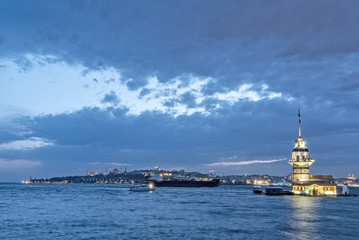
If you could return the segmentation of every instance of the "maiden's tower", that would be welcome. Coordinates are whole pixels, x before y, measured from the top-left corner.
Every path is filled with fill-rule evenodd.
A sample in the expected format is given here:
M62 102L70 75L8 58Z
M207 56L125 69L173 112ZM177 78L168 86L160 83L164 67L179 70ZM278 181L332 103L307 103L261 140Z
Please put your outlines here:
M332 175L310 175L310 167L315 161L309 157L309 151L304 140L302 139L301 132L301 123L300 112L298 109L299 131L299 137L295 141L295 145L292 151L292 159L289 160L289 162L293 167L292 175L292 179L293 193L295 194L308 195L312 195L316 196L321 195L336 195L336 185L334 182Z

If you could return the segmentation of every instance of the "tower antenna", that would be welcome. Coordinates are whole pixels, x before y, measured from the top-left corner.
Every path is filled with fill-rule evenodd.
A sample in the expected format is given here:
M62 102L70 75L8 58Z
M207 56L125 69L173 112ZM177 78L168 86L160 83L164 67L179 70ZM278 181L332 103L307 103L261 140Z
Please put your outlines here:
M301 124L300 113L300 109L298 109L298 113L299 127L299 138L301 138Z

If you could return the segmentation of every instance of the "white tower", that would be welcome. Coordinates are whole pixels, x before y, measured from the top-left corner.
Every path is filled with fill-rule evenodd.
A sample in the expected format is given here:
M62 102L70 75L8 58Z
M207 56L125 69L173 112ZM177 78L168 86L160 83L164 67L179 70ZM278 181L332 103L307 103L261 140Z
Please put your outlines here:
M288 161L293 167L292 178L293 176L293 182L294 184L302 182L308 182L310 179L310 175L309 166L315 161L309 158L309 151L305 144L301 136L301 125L300 112L298 109L299 129L299 136L297 140L295 142L295 146L292 152L292 159Z

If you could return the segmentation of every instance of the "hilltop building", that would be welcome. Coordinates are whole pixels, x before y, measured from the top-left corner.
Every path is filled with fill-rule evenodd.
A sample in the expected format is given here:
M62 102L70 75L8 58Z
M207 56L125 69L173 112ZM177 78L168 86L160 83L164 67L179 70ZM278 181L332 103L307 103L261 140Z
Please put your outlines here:
M295 140L295 144L294 148L292 152L292 159L289 160L289 164L293 165L292 179L293 193L295 194L316 196L323 195L336 195L337 193L336 185L332 175L310 175L310 167L315 161L309 157L309 151L304 140L302 139L301 132L301 126L300 111L298 111L299 127L299 137Z
M347 180L356 180L356 179L353 173L352 175L350 174L349 173L348 177L344 178Z

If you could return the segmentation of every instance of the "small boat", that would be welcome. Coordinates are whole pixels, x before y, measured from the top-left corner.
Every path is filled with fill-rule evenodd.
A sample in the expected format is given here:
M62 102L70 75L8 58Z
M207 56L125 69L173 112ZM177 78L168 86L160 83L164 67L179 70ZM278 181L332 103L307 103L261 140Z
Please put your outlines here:
M257 194L261 194L262 192L261 187L259 186L254 186L253 191L253 193Z
M342 195L349 195L349 189L347 181L346 183L345 181L342 189Z
M284 188L278 187L267 187L265 190L265 194L268 195L293 195L293 192L285 190L282 189Z
M26 184L33 183L33 181L31 180L25 180L21 181L22 184Z
M135 184L131 186L130 191L135 192L151 192L155 190L155 187L154 186L149 184L150 185L146 184Z
M353 197L355 197L358 195L354 194L350 194L349 191L348 183L346 182L345 181L342 188L342 192L341 194L337 194L337 196Z

